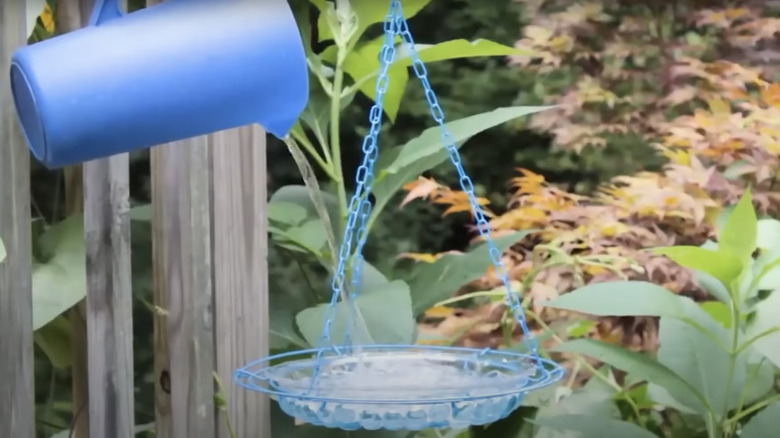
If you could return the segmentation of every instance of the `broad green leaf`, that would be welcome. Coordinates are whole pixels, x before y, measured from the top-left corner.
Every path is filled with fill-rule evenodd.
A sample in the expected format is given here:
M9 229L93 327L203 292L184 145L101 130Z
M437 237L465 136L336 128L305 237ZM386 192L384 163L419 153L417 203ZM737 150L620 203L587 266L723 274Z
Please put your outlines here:
M391 344L401 344L413 342L416 326L412 311L411 298L408 285L402 281L397 280L379 286L368 293L359 295L355 301L360 320L357 325L358 329L367 328L367 333L353 333L353 339L368 343ZM325 317L326 303L318 306L304 310L296 315L296 321L300 331L306 340L312 345L316 345L320 337ZM331 339L334 344L343 344L345 329L349 328L351 311L346 303L339 302L331 330Z
M731 312L728 306L719 301L707 301L700 303L700 307L712 318L726 328L730 328L732 323Z
M658 285L643 281L617 281L613 282L593 283L564 294L553 300L544 303L544 306L602 316L666 316L684 319L687 315L687 309L693 302L688 298L677 295Z
M270 348L273 350L282 350L291 347L303 349L313 346L307 343L295 330L296 324L296 310L300 309L296 300L288 294L275 294L271 296L271 312L269 312L269 334Z
M487 243L483 243L468 252L461 254L448 254L431 263L419 263L414 275L409 283L413 304L414 314L419 315L437 303L450 297L461 287L483 275L487 269L492 264L489 255ZM494 243L499 250L503 252L529 234L531 231L522 231L494 239Z
M465 39L457 39L435 44L415 44L420 60L427 64L428 63L457 59L480 57L495 56L528 55L531 53L527 50L501 44L489 40L479 39L473 41L469 41ZM408 66L412 66L413 62L407 47L401 44L398 49L398 55L397 62L402 65Z
M768 360L754 349L752 349L752 355L747 367L747 381L743 389L743 396L747 405L751 404L762 399L772 391L775 380L775 375L776 367Z
M754 349L764 356L776 366L780 368L780 289L776 289L770 293L768 297L758 303L753 319L747 328L747 336L751 338L764 334L766 334L757 339L753 345ZM767 333L772 330L776 330L773 333Z
M370 99L374 100L376 96L376 79L381 67L379 59L379 54L384 43L384 38L380 37L364 44L353 50L345 60L343 66L344 72L352 78L358 85L358 89ZM395 121L409 78L408 66L397 63L393 63L387 70L388 86L383 101L383 110L391 121ZM329 54L324 52L323 57ZM335 57L335 53L331 56Z
M131 208L129 213L131 221L151 222L153 218L153 212L151 204L144 204Z
M647 388L647 397L653 402L662 406L671 408L687 414L697 414L696 410L685 405L680 402L671 395L667 389L653 383L648 383Z
M683 267L704 272L716 278L726 287L730 288L734 280L737 279L742 272L744 267L743 259L734 255L729 251L723 251L721 247L716 251L709 250L694 246L674 246L670 247L653 249L653 253L657 255L664 255Z
M318 218L316 209L309 195L306 185L289 185L280 188L269 199L269 204L282 202L296 204L306 209L306 218ZM321 192L323 199L332 223L336 226L339 221L339 212L338 201L334 195L326 192Z
M38 242L43 252L50 256L44 263L34 263L32 275L33 303L33 329L37 330L45 325L86 297L86 258L84 242L83 221L81 216L74 216L50 227L41 237Z
M500 437L523 438L533 438L533 432L534 426L531 422L535 414L535 408L527 406L522 406L504 418L492 423L482 426L472 426L451 438L495 438ZM434 434L424 438L443 438ZM525 398L537 393L536 391L527 394ZM414 438L423 438L415 436Z
M661 317L659 325L659 342L658 361L682 378L707 400L707 404L718 414L727 409L735 408L739 403L742 393L749 378L749 364L754 353L752 349L747 349L733 359L733 368L730 372L732 358L724 348L731 345L731 334L701 309L689 313L689 317L706 332L694 329L688 324L673 318ZM700 399L685 388L670 388L666 388L675 399L701 413L705 411ZM733 371L732 388L725 388L729 374Z
M719 249L725 249L737 256L743 262L749 260L756 247L757 233L757 217L753 206L750 190L747 189L729 216L726 223L718 237L719 245Z
M721 302L727 304L731 304L731 298L726 287L720 280L705 272L693 270L694 276L699 286L712 296Z
M671 369L665 365L656 361L644 354L624 349L622 347L591 339L576 339L557 346L551 351L581 354L586 355L619 369L631 372L634 376L663 387L672 394L687 393L698 402L696 407L698 412L702 412L701 407L706 405L704 397L700 391ZM688 330L694 331L689 326Z
M360 287L362 292L367 292L386 284L390 282L385 275L381 273L378 269L371 264L364 261L361 270L361 283Z
M34 332L34 341L49 359L53 367L60 369L67 369L71 364L71 330L70 321L63 316L59 316L50 322Z
M427 64L449 60L480 57L528 54L523 50L482 39L471 41L463 39L456 39L432 45L416 44L415 48L421 61ZM344 60L343 69L354 81L359 82L359 90L370 99L376 99L376 78L381 67L379 54L384 43L384 37L379 37L358 47ZM394 121L398 112L403 95L410 77L408 69L412 64L412 59L406 45L402 43L397 46L398 53L396 60L388 69L389 86L384 97L384 111L390 119ZM324 53L322 57L336 59L335 47L331 53Z
M326 255L326 237L324 225L320 219L311 219L297 227L292 227L286 230L274 227L269 227L269 232L275 244L290 251L298 252L311 255L321 262L325 267L329 267L328 261Z
M390 3L385 1L369 0L351 0L350 5L358 19L358 30L353 38L358 38L372 25L378 23L383 22L389 11ZM432 0L404 0L402 4L405 18L411 18L426 6ZM333 39L333 35L326 21L324 14L321 14L318 22L319 36L319 41L321 42ZM328 1L325 0L309 0L323 12Z
M381 170L380 178L384 178L388 174L399 174L417 162L442 153L446 156L442 142L442 135L439 127L435 126L425 130L421 135L410 141L400 148L389 150L397 153L393 154L381 155L378 160ZM549 106L520 106L514 107L499 108L492 111L471 116L447 123L446 127L452 135L454 142L459 143L465 141L473 136L486 130L502 124L514 119L549 109ZM391 156L393 160L388 160Z
M307 217L308 213L305 207L289 202L275 202L267 204L267 213L269 221L288 226L295 226L301 224Z
M305 222L299 226L288 229L285 234L291 238L294 242L299 244L311 251L316 255L320 256L322 251L326 246L327 242L325 232L325 227L323 223L320 219L312 219Z
M448 156L442 143L439 127L433 127L426 130L418 137L410 141L401 147L386 149L380 153L376 166L378 173L373 192L376 201L373 216L380 214L384 207L399 190L407 183L416 179L419 175L448 160ZM486 130L497 126L514 119L550 108L551 107L528 107L520 106L503 108L453 121L446 124L453 137L454 141L459 148L468 139Z
M740 438L776 438L780 429L780 402L776 402L767 406L748 421L743 428Z
M753 269L754 274L761 276L756 287L759 290L767 290L780 288L780 221L773 219L762 219L758 221L757 232L757 247L761 249L760 255L756 258Z
M535 417L532 421L540 426L532 438L579 438L580 434L569 430L559 430L548 426L548 422L553 423L555 418L564 415L581 415L609 419L618 419L620 415L619 409L614 402L615 390L596 379L591 379L583 388L572 391L567 388L559 387L557 392L558 396L556 401L548 405L540 407Z
M579 415L561 415L553 417L542 418L538 418L534 421L538 424L561 431L568 431L575 432L573 436L578 437L623 438L658 438L655 434L632 423L611 418L585 414Z
M0 239L0 262L3 262L7 256L7 253L4 245L2 239Z

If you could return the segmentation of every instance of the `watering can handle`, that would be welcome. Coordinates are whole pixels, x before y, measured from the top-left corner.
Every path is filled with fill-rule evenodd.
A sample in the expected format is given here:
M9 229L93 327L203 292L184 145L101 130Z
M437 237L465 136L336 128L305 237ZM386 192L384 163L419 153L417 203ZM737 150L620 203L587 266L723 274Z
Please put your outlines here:
M118 0L96 0L89 21L89 26L98 26L114 19L121 18L124 14Z

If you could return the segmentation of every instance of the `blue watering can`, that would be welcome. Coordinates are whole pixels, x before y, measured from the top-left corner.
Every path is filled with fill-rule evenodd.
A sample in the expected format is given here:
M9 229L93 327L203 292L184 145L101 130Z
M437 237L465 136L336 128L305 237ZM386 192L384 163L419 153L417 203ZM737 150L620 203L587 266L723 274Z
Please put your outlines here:
M47 167L54 168L254 123L262 124L267 131L278 137L286 135L305 106L308 96L308 73L301 36L286 0L171 0L131 14L122 13L117 0L97 0L88 27L19 49L13 56L10 75L13 96L19 120L29 148L37 160Z

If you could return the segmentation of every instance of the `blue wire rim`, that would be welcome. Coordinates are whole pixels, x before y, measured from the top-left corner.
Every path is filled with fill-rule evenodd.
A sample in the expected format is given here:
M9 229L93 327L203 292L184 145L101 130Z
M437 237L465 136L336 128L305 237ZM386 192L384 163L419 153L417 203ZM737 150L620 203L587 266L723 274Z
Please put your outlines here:
M532 355L503 350L419 345L366 345L357 347L332 347L301 350L272 355L253 362L237 370L234 375L235 383L243 388L275 396L315 402L334 402L365 405L408 404L419 405L484 400L522 394L549 386L563 378L564 369L555 362ZM316 377L308 384L305 380L296 381L295 375L321 376L322 367L344 365L346 360L353 365L360 363L370 364L379 359L397 366L403 365L412 366L416 359L433 361L456 360L467 371L475 372L484 368L508 377L496 381L496 385L492 387L481 380L477 385L466 377L463 384L436 388L446 392L463 391L461 395L438 397L415 397L413 393L401 394L402 398L389 398L382 395L381 383L376 387L361 387L360 390L370 394L376 394L377 398L365 397L346 397L339 395L340 387L328 388L331 395L320 395ZM351 355L345 353L345 348L361 349L359 354ZM344 378L350 378L348 369ZM447 367L442 363L442 372Z

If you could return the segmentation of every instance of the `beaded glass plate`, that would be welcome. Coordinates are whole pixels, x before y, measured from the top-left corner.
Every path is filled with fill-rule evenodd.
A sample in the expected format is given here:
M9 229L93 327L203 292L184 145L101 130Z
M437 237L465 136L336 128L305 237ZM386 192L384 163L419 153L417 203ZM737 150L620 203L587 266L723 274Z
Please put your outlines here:
M348 430L360 429L419 430L429 428L460 428L491 423L507 416L521 405L525 393L557 382L563 376L563 369L554 362L534 356L500 350L408 345L369 345L347 355L333 348L304 350L272 356L252 363L236 371L236 382L245 388L270 394L287 414L311 424Z

